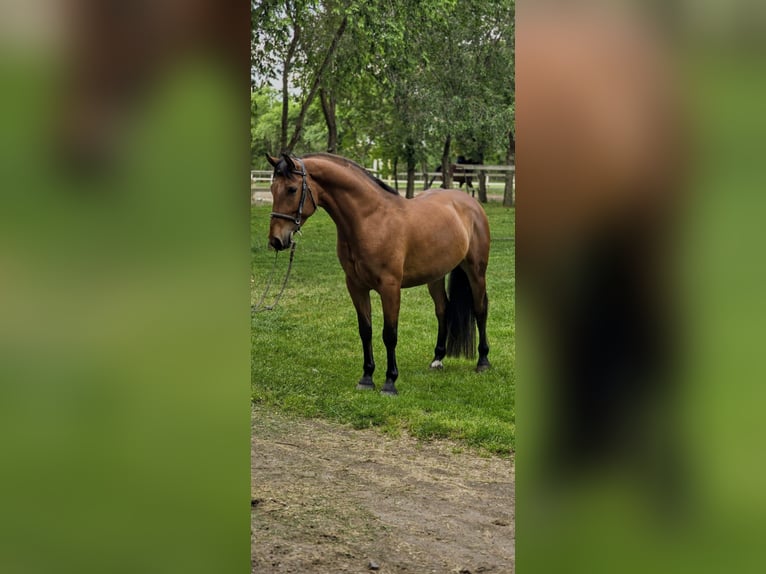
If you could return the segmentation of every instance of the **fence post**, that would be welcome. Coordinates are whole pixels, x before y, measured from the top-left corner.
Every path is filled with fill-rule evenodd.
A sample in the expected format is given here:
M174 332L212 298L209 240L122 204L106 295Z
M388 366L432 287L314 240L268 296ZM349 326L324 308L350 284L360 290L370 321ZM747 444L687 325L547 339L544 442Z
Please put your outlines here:
M479 189L478 193L479 197L479 201L482 203L487 203L488 201L487 195L486 172L481 169L478 173L478 179Z
M510 170L506 173L505 184L503 199L503 206L508 207L515 207L515 171L510 171Z

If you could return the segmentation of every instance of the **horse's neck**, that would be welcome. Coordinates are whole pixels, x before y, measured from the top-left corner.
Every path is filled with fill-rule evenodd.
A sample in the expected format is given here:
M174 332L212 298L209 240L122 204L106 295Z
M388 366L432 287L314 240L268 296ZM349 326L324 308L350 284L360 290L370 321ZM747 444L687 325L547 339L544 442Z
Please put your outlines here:
M319 203L328 213L336 225L340 236L348 239L358 238L364 233L365 227L373 224L374 220L385 212L385 205L395 200L397 196L379 190L373 182L361 177L357 182L347 178L340 178L336 180L329 178L323 181L323 191Z

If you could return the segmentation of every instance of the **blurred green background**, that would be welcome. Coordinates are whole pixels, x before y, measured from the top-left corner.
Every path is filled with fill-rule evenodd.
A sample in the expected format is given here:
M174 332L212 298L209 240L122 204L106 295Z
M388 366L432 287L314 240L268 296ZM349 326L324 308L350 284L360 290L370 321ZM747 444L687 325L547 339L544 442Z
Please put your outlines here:
M678 223L680 239L675 259L678 317L682 357L677 396L661 406L674 422L666 442L679 438L682 447L675 462L686 471L680 492L667 483L652 483L641 467L592 470L556 489L545 488L535 467L541 436L550 423L541 407L548 398L536 385L547 357L544 349L535 346L535 324L525 323L526 310L521 304L518 311L517 454L517 540L519 572L619 573L638 572L756 572L764 569L763 537L766 532L766 467L763 456L766 421L763 414L766 403L763 324L766 317L764 294L766 187L763 167L766 88L762 51L754 45L735 45L732 36L722 32L721 37L691 35L681 52L679 75L693 129L691 183L683 216ZM660 420L645 420L648 436L661 426Z
M239 94L215 64L190 64L164 76L153 97L131 121L129 142L116 174L73 181L53 168L48 134L60 93L57 64L45 50L29 55L3 49L0 59L0 448L0 572L242 572L249 568L249 484L250 366L248 181L250 104L246 87ZM678 422L692 470L689 494L695 505L680 523L657 513L641 489L622 477L593 476L560 498L536 498L525 470L524 449L534 449L534 415L534 349L520 337L517 380L518 546L521 572L761 572L766 510L763 452L764 356L764 150L766 83L763 65L763 20L742 2L712 2L690 12L701 31L685 45L684 81L696 125L695 194L689 204L679 265L687 346Z
M220 67L203 60L186 62L162 79L130 123L125 149L114 171L73 175L56 169L50 137L59 90L55 61L3 55L0 74L3 80L0 113L0 372L0 571L12 573L57 572L245 572L249 567L249 430L248 211L249 207L247 93L237 94Z

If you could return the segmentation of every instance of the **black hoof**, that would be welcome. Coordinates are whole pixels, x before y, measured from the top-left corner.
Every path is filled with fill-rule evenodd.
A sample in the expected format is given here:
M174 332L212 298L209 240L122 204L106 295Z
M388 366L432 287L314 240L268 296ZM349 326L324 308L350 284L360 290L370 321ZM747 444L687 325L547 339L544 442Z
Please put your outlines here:
M398 392L393 381L387 380L386 381L381 391L381 394L390 396L394 396L398 394Z
M371 377L369 376L363 376L358 383L356 387L357 390L375 390L375 386Z
M491 366L491 365L487 358L485 357L480 359L479 360L477 366L475 370L478 373L488 370Z

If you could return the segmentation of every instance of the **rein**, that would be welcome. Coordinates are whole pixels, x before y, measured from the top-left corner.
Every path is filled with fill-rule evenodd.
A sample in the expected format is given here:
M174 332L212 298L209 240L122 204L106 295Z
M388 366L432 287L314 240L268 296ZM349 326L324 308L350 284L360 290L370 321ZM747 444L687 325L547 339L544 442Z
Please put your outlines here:
M265 299L271 287L277 263L279 252L276 252L274 262L263 294L256 305L251 307L251 312L254 313L273 310L277 305L281 297L285 290L291 271L297 244L293 239L290 253L288 267L282 286L271 305L264 305ZM293 233L300 233L302 222L302 216L303 208L307 195L310 197L315 210L318 208L312 192L307 182L307 174L302 160L295 158L301 168L301 171L295 170L292 172L302 176L302 189L297 214L296 216L274 212L270 212L270 217L284 219L294 222L297 227Z
M251 313L256 313L273 310L277 305L281 297L284 292L290 275L297 243L294 240L291 248L287 271L281 288L271 305L264 305L265 299L271 287L277 263L278 251L275 255L274 263L271 271L263 294L256 305L251 307Z

